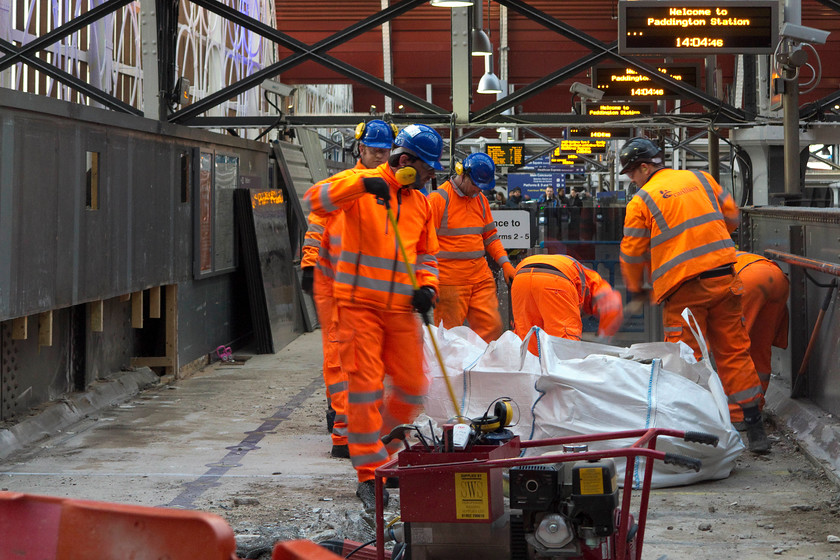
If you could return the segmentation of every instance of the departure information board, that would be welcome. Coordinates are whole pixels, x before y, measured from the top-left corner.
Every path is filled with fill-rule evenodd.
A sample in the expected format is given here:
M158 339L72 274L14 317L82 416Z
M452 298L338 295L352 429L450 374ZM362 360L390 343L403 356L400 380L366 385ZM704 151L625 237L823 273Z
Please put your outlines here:
M603 140L630 139L632 130L629 128L615 128L601 127L597 128L587 127L582 128L578 127L568 127L567 139L596 139Z
M729 53L740 54L771 54L774 50L778 39L779 19L779 3L772 0L685 0L681 1L663 0L619 0L619 54L645 54L687 56L698 54L708 55Z
M603 91L605 99L619 99L623 100L642 99L658 99L679 98L680 94L676 90L653 81L650 77L631 68L613 65L599 65L592 68L592 76L593 86ZM679 65L659 64L656 70L676 80L698 88L700 87L700 64L683 64Z
M486 144L486 153L493 159L495 166L521 166L524 160L524 144L520 143L501 143L497 144Z
M581 154L605 153L607 144L606 140L561 140L560 145L560 153Z
M616 119L640 116L653 114L653 102L643 103L625 102L627 103L603 103L595 105L584 105L584 114L591 117L606 117L612 119Z

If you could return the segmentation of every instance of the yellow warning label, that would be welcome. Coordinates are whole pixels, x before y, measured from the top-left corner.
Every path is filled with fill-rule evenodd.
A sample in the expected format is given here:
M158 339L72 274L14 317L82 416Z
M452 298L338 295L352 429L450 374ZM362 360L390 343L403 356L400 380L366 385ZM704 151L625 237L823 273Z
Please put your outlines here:
M581 495L587 495L604 494L603 477L603 472L601 468L579 468L580 490Z
M474 520L489 519L488 473L455 473L456 518Z

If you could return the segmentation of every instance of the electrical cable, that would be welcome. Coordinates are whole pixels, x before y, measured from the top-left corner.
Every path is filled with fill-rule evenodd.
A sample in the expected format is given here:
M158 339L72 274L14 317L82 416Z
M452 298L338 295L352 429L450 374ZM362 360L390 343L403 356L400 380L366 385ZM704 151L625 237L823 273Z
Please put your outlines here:
M376 543L376 538L373 539L367 542L361 544L357 547L351 551L344 557L345 559L349 558L359 551L366 547L371 545L372 544Z
M813 82L813 86L806 90L800 92L800 94L806 94L814 90L818 85L821 80L822 70L821 60L819 54L816 50L811 44L807 43L803 43L803 45L811 49L815 56L817 65L817 70L814 70L813 66L809 65L814 73L811 80L803 85L807 86ZM802 86L800 84L800 89Z
M833 282L825 283L821 283L814 278L807 269L803 269L806 277L809 280L814 284L819 287L823 288L827 288L831 286Z

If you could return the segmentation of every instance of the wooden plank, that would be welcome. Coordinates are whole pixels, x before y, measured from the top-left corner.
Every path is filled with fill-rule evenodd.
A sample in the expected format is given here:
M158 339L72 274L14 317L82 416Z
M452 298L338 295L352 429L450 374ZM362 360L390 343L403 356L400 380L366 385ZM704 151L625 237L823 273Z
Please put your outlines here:
M13 319L12 324L12 340L26 340L28 337L28 317L21 317Z
M178 354L178 303L177 298L178 288L177 284L166 285L165 291L166 319L166 337L165 348L166 356L170 363L167 367L166 374L178 378L179 373Z
M52 310L39 314L39 346L47 346L49 347L53 345L53 313Z
M90 302L88 306L90 321L90 328L91 332L104 332L104 300L97 300L99 301Z
M143 291L139 291L132 294L131 295L132 317L131 322L133 328L139 329L143 328Z
M163 367L168 369L172 367L172 360L168 357L162 356L160 357L132 357L130 362L133 367Z
M124 294L120 296L119 297L119 301L122 302L126 302L130 301L131 297L131 296L130 292L129 294Z
M161 290L159 286L156 286L149 289L149 318L159 319L161 316Z

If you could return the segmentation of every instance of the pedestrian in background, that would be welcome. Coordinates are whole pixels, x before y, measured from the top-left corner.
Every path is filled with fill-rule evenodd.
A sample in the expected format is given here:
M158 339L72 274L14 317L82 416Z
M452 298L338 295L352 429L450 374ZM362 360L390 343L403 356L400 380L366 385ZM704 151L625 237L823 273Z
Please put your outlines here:
M492 193L495 186L495 166L493 160L485 153L472 153L455 166L456 174L428 196L441 251L437 255L440 274L440 298L435 310L435 324L441 324L447 329L466 324L487 342L497 339L502 333L502 321L499 313L496 282L485 258L486 253L500 266L508 284L512 281L514 269L500 240L487 198L481 192Z
M762 422L760 403L762 392L761 384L749 352L750 342L744 325L741 301L743 285L734 272L735 250L730 234L737 226L740 214L732 198L707 172L665 169L663 154L655 143L643 136L626 141L620 152L621 173L627 175L640 189L627 205L623 237L620 247L620 263L628 293L635 302L634 308L649 297L644 285L645 274L650 273L653 301L662 304L665 341L682 341L691 346L698 360L702 356L698 342L680 315L686 307L690 309L711 349L725 391L728 396L731 422L745 421L749 450L756 453L767 453L770 447Z
M414 124L398 132L389 160L378 167L310 188L305 196L313 213L328 217L342 212L341 253L335 268L334 295L337 305L338 336L341 366L348 379L348 443L352 463L357 472L358 485L356 493L367 512L375 511L374 473L401 444L394 440L387 449L380 438L398 424L410 423L421 409L428 382L424 372L421 323L414 311L425 314L433 307L438 288L437 252L438 244L428 199L419 191L441 168L442 137L428 125ZM398 224L401 243L388 215L389 207ZM386 374L391 378L391 389L385 395L384 380ZM413 268L419 287L414 289L408 266ZM403 261L400 245L405 249L407 261Z

